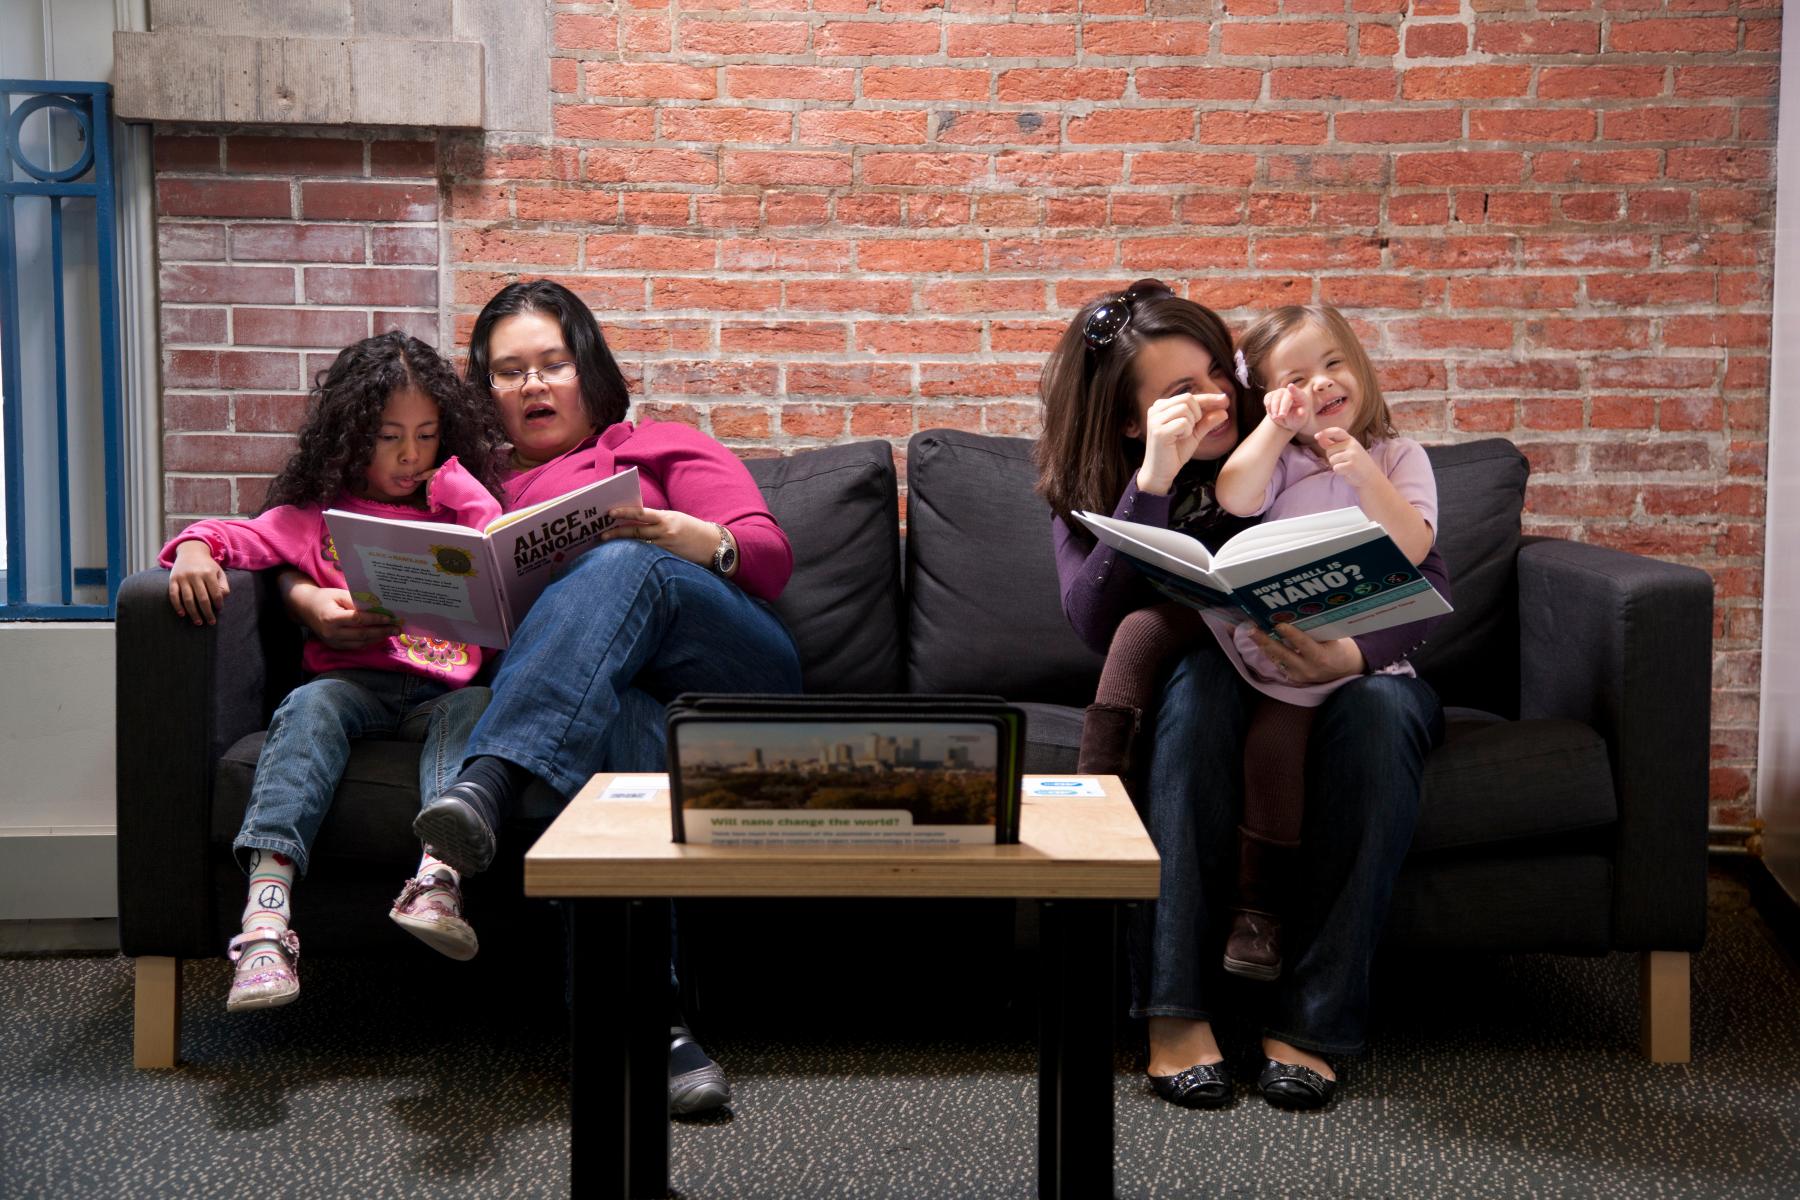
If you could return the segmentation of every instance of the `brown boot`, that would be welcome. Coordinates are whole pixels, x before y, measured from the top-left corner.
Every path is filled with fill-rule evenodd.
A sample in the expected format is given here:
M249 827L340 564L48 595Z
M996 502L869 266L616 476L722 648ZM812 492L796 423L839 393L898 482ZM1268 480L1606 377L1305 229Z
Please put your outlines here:
M1132 766L1132 751L1142 714L1140 709L1119 705L1096 703L1086 707L1076 771L1081 774L1127 776Z
M1226 972L1261 981L1278 979L1282 968L1280 904L1291 869L1295 844L1272 841L1240 826L1240 861L1237 900L1224 952L1224 968Z
M1278 978L1281 970L1280 919L1270 913L1238 908L1233 910L1232 925L1225 946L1223 964L1228 973L1260 981L1271 981Z

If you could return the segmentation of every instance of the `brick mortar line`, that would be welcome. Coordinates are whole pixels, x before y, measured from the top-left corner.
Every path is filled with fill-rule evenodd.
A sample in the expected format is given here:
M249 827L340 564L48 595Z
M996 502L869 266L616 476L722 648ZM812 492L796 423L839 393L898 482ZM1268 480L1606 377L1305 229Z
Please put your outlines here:
M299 177L284 174L198 173L157 172L157 181L207 183L232 182L255 183L286 183L298 188L311 184L330 183L356 187L385 187L389 185L397 189L437 187L437 178L398 180L386 177ZM159 213L159 217L165 216L178 220L227 220L239 223L266 221L273 222L289 219L299 222L324 224L337 223L347 224L367 220L396 224L423 223L423 218L396 218L389 221L381 218L305 217L288 218L255 216L235 217L228 216L212 217Z
M1027 98L932 98L880 97L830 98L750 96L668 96L608 94L554 102L551 110L601 108L617 110L824 113L857 112L913 112L946 109L980 111L1025 109L1048 106L1085 105L1102 111L1177 108L1191 108L1197 111L1237 111L1239 106L1253 106L1253 112L1277 104L1277 111L1315 111L1319 105L1336 105L1360 114L1367 110L1352 107L1375 102L1403 106L1399 111L1466 110L1467 104L1530 106L1523 111L1631 109L1776 107L1777 95L1723 96L1708 92L1688 95L1673 93L1650 96L1535 96L1531 94L1415 96L1218 97L1198 96L1047 96ZM1382 72L1393 75L1396 86L1404 83L1405 72L1396 69ZM219 178L215 175L194 173L183 178ZM573 139L557 134L556 145Z

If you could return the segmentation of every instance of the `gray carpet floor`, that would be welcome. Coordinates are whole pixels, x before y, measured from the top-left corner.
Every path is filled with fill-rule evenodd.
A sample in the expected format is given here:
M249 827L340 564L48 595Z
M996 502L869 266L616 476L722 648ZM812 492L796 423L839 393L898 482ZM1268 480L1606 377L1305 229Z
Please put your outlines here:
M1714 880L1709 943L1694 965L1694 1062L1655 1067L1637 1054L1636 959L1521 956L1386 963L1382 1022L1367 1057L1343 1065L1344 1091L1327 1113L1281 1114L1245 1090L1231 1110L1181 1111L1152 1098L1129 1051L1119 1054L1117 1190L1121 1196L1794 1197L1800 1191L1800 973L1735 883ZM561 1015L554 994L509 1003L460 994L453 975L406 961L381 972L365 961L306 960L304 998L286 1010L226 1018L222 960L186 965L182 1070L138 1073L130 1067L132 985L127 959L0 958L0 1196L304 1197L557 1196L567 1193L568 1118ZM1002 1026L958 1040L885 1029L815 1042L725 1034L710 1043L737 1090L728 1114L675 1126L671 1178L679 1197L1027 1197L1035 1194L1035 1058L1027 1030Z

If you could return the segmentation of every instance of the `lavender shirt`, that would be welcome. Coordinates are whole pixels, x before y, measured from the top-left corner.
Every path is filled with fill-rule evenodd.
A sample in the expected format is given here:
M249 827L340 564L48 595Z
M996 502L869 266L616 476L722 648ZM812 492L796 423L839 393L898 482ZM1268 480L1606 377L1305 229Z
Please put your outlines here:
M1053 514L1052 532L1064 612L1081 641L1100 654L1106 653L1119 623L1133 610L1164 600L1120 552L1099 543ZM1443 617L1439 616L1355 637L1369 671L1375 671L1406 658L1419 649ZM1165 528L1169 527L1172 495L1158 496L1138 491L1134 474L1114 510L1114 518ZM1452 600L1447 570L1435 545L1418 567L1447 601Z

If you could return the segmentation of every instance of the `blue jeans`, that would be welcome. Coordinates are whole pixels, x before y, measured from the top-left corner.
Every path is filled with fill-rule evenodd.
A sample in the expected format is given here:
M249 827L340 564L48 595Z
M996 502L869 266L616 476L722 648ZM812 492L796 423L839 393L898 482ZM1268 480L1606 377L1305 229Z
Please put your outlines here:
M435 797L459 770L467 740L491 695L482 687L449 688L445 683L408 673L373 670L343 670L324 673L290 692L275 711L256 770L249 807L234 845L242 863L244 849L276 850L294 860L299 876L306 875L310 850L347 763L353 738L378 734L423 743L418 766L421 799Z
M1427 683L1403 676L1374 675L1357 678L1332 694L1315 717L1307 749L1307 793L1298 871L1284 927L1284 973L1269 990L1271 1004L1262 1033L1319 1054L1352 1054L1362 1051L1367 1023L1370 968L1397 875L1410 845L1418 816L1424 759L1443 737L1442 706ZM1222 953L1236 876L1245 730L1254 694L1210 642L1177 661L1160 694L1139 810L1162 859L1160 900L1137 911L1128 937L1133 964L1133 1017L1166 1016L1211 1020L1223 990Z
M599 771L665 771L662 705L685 691L791 693L801 689L800 665L793 640L771 609L707 569L640 541L616 540L583 553L568 574L545 589L520 626L493 680L493 700L470 736L465 756L493 755L527 768L567 799Z

